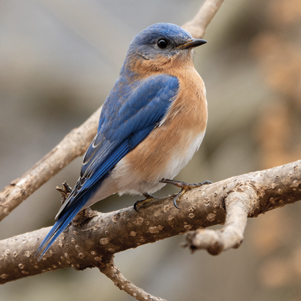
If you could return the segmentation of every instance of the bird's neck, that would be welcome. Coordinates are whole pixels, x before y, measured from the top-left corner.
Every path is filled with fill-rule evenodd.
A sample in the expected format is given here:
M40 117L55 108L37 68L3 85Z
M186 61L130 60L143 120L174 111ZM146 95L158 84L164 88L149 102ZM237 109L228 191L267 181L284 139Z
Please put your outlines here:
M157 56L156 60L148 60L132 53L128 53L127 57L123 65L120 73L120 77L124 77L128 79L129 83L137 81L150 76L163 73L172 75L176 72L178 74L182 72L183 73L194 68L192 57L192 52L188 51L187 53L181 53L180 55L174 56L170 58Z

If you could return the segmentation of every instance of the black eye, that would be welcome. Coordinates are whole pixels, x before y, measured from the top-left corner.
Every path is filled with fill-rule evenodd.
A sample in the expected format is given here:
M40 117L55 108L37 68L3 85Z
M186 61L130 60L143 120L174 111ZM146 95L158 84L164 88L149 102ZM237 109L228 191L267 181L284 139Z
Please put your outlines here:
M168 44L167 40L163 39L159 39L157 43L158 47L162 49L166 48Z

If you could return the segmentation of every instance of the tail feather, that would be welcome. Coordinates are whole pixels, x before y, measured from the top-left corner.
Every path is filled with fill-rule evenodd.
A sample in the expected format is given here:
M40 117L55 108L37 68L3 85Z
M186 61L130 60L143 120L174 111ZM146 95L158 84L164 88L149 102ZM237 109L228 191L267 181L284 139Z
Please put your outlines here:
M50 231L44 239L38 249L35 255L36 256L38 256L41 251L43 250L37 261L41 260L41 259L51 246L53 243L57 238L65 229L81 209L83 206L82 202L78 202L76 206L73 206L64 212L59 218ZM44 248L45 244L47 246Z

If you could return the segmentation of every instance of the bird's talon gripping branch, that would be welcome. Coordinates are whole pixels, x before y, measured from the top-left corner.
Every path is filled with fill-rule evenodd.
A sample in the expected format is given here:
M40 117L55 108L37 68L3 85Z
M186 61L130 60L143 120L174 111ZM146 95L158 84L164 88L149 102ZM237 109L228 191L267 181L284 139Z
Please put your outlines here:
M173 201L174 205L177 209L180 209L180 207L178 207L177 202L180 198L184 193L185 193L182 189L176 196Z
M181 188L181 190L175 197L173 201L174 205L177 209L180 209L177 204L177 202L181 197L184 194L188 191L194 188L204 186L202 185L212 184L212 182L207 180L203 182L199 183L188 183L180 181L167 179L164 178L159 181L162 183L171 184L176 186L177 187Z
M135 211L138 212L139 212L138 208L144 204L151 201L155 200L155 198L151 195L147 193L145 193L142 195L146 198L144 200L140 200L135 202L134 207Z

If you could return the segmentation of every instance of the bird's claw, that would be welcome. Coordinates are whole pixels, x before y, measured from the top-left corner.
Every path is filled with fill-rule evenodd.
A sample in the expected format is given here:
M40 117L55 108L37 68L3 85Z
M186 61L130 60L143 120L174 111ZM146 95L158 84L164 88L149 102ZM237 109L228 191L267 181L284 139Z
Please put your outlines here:
M202 185L212 184L212 182L207 180L203 182L199 183L192 183L192 184L180 181L172 180L163 178L163 179L160 180L161 183L171 184L181 188L181 190L175 197L173 201L174 205L177 209L180 209L177 204L177 202L181 197L183 194L190 190L194 188L204 186Z
M146 198L143 200L139 200L135 202L134 207L135 211L138 212L139 212L138 207L139 207L144 204L151 201L155 200L155 198L151 195L147 193L145 193L142 195Z
M182 189L175 197L173 200L173 202L174 206L178 209L180 209L180 207L178 207L177 202L180 198L184 192L183 191Z

